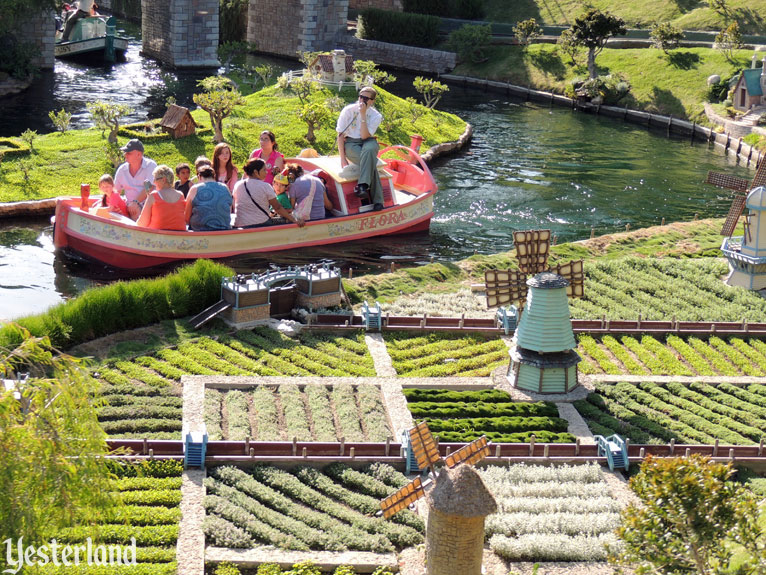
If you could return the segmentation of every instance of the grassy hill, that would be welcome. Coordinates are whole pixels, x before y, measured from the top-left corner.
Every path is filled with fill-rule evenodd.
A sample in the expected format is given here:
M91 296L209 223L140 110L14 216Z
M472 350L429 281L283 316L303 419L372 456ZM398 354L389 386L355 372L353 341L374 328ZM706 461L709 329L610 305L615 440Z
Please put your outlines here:
M713 11L705 0L595 0L585 3L580 0L517 0L509 5L508 0L485 0L487 20L499 22L515 22L534 17L541 24L570 26L576 17L582 13L586 5L608 11L624 19L629 27L648 28L655 22L669 21L684 30L719 30L732 21L737 21L743 33L750 34L762 34L766 28L764 17L766 13L766 0L727 0L728 15L724 16Z
M748 66L752 52L748 50L735 51L735 64L729 63L719 51L705 48L681 48L666 54L656 49L605 49L596 60L599 74L619 73L631 84L631 93L617 105L701 122L705 122L703 107L707 90L706 78L715 73L726 79L743 67ZM518 46L492 46L486 51L487 61L481 64L461 64L455 69L454 74L474 76L561 93L572 79L588 77L584 54L580 59L578 66L572 66L568 56L561 54L553 44L534 44L525 49Z

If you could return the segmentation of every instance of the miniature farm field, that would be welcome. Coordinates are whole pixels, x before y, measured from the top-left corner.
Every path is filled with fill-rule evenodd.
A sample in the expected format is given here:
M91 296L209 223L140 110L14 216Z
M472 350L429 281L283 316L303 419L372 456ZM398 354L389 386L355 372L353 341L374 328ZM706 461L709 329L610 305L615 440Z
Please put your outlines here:
M296 384L263 385L247 389L227 390L205 389L205 421L210 439L240 441L250 438L257 441L282 441L296 439L300 441L334 442L343 439L350 442L382 442L393 436L388 426L379 386L374 385L341 383L331 387L319 384L308 384L300 386Z
M60 544L83 544L89 536L97 535L99 543L110 545L130 546L132 537L136 538L136 565L114 566L100 568L95 567L81 572L94 573L98 572L116 575L173 575L177 572L176 557L176 545L181 517L181 489L183 465L179 462L154 460L135 465L127 464L114 466L113 494L122 501L110 514L93 526L73 527L62 530L55 537ZM71 568L57 567L52 563L39 567L41 574L72 573Z
M405 510L389 521L372 515L379 509L378 502L409 482L407 478L385 464L373 464L358 472L342 464L333 464L320 470L310 467L302 467L288 472L271 466L257 466L249 470L232 467L219 467L211 469L205 483L207 494L205 500L206 516L204 527L208 546L246 549L266 546L292 550L317 550L332 551L355 550L382 553L391 552L423 543L424 521L410 511Z
M375 376L374 367L362 334L346 337L311 332L301 334L297 340L289 338L272 329L259 328L219 336L215 338L205 336L187 340L174 347L163 348L150 355L108 362L94 370L104 385L102 392L106 405L100 409L99 418L109 435L123 438L176 439L181 429L181 389L180 380L183 375L341 376ZM371 437L380 437L384 431L373 431ZM371 423L372 428L379 429Z
M486 518L485 535L489 542L489 546L498 556L511 561L603 561L607 558L605 544L613 544L617 541L613 532L619 524L619 513L623 503L611 493L600 466L596 464L573 466L541 466L518 464L509 466L485 466L478 471L498 504L498 512Z
M766 376L766 342L760 339L735 337L725 338L711 336L705 339L697 337L668 334L664 339L647 335L638 337L605 335L598 337L583 334L578 337L579 345L577 350L583 360L578 366L581 374L691 376Z
M427 333L422 335L403 332L385 332L384 337L388 353L398 374L403 377L489 376L495 368L508 361L508 353L506 345L497 336L489 337L474 334L468 335L445 333Z
M555 404L548 402L513 402L509 393L499 390L455 391L405 388L403 392L408 401L408 407L415 421L425 420L433 434L446 442L469 442L484 436L496 443L525 443L534 435L538 441L550 443L563 443L574 442L574 437L567 432L567 421L559 417Z
M712 384L699 382L684 383L669 382L662 385L648 382L630 383L626 381L618 384L599 382L595 383L595 391L582 400L575 401L574 405L585 420L593 433L607 436L616 433L636 443L668 443L672 440L678 443L712 445L717 440L723 444L740 445L758 444L766 432L766 386L755 384L739 386L727 383Z

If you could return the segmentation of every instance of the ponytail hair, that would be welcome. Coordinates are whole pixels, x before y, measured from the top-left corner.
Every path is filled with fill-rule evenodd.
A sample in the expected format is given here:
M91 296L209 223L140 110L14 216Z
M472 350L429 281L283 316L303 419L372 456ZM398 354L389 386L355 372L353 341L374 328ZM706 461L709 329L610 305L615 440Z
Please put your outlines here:
M299 165L295 163L289 163L286 168L288 180L291 185L295 180L303 175L303 168Z

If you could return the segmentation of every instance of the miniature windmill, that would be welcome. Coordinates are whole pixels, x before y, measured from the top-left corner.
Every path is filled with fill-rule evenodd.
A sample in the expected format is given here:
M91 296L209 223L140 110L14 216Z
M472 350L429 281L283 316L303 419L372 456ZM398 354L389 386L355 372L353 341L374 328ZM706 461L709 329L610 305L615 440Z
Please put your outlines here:
M409 431L413 451L421 469L429 468L435 476L435 464L439 462L445 463L435 480L435 485L426 493L425 486L419 477L379 503L387 519L424 496L429 505L428 519L426 529L426 553L427 575L481 575L485 516L497 511L497 504L472 465L484 459L489 453L488 440L483 436L442 460L436 443L426 423L422 422Z
M744 179L713 172L709 173L706 181L714 185L734 190L735 195L721 233L726 237L723 241L721 249L729 264L730 272L726 280L727 285L744 287L753 290L760 290L766 288L766 232L762 231L761 219L766 216L766 162L762 161L751 183ZM751 211L744 216L744 236L733 238L732 234L745 207Z

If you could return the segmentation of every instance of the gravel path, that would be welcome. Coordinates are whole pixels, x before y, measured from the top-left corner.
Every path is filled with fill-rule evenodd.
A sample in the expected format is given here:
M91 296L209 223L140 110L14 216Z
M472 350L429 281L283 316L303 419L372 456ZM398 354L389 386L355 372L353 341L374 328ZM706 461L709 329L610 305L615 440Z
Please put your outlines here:
M206 470L191 469L184 471L181 488L182 498L180 506L182 514L179 530L176 553L177 559L177 573L181 575L204 575L205 554L205 536L202 526L205 515L203 502L205 495L205 488L203 483L206 476Z
M277 563L283 568L291 568L295 563L310 560L324 570L331 572L340 565L353 565L356 573L371 573L379 566L387 566L393 571L398 570L398 563L396 555L392 553L381 554L368 552L359 552L289 551L277 549L273 547L259 547L251 549L233 549L214 547L208 547L205 554L206 561L212 563L219 563L225 561L230 561L241 567L255 567L264 563ZM179 574L186 575L181 569L179 564Z

